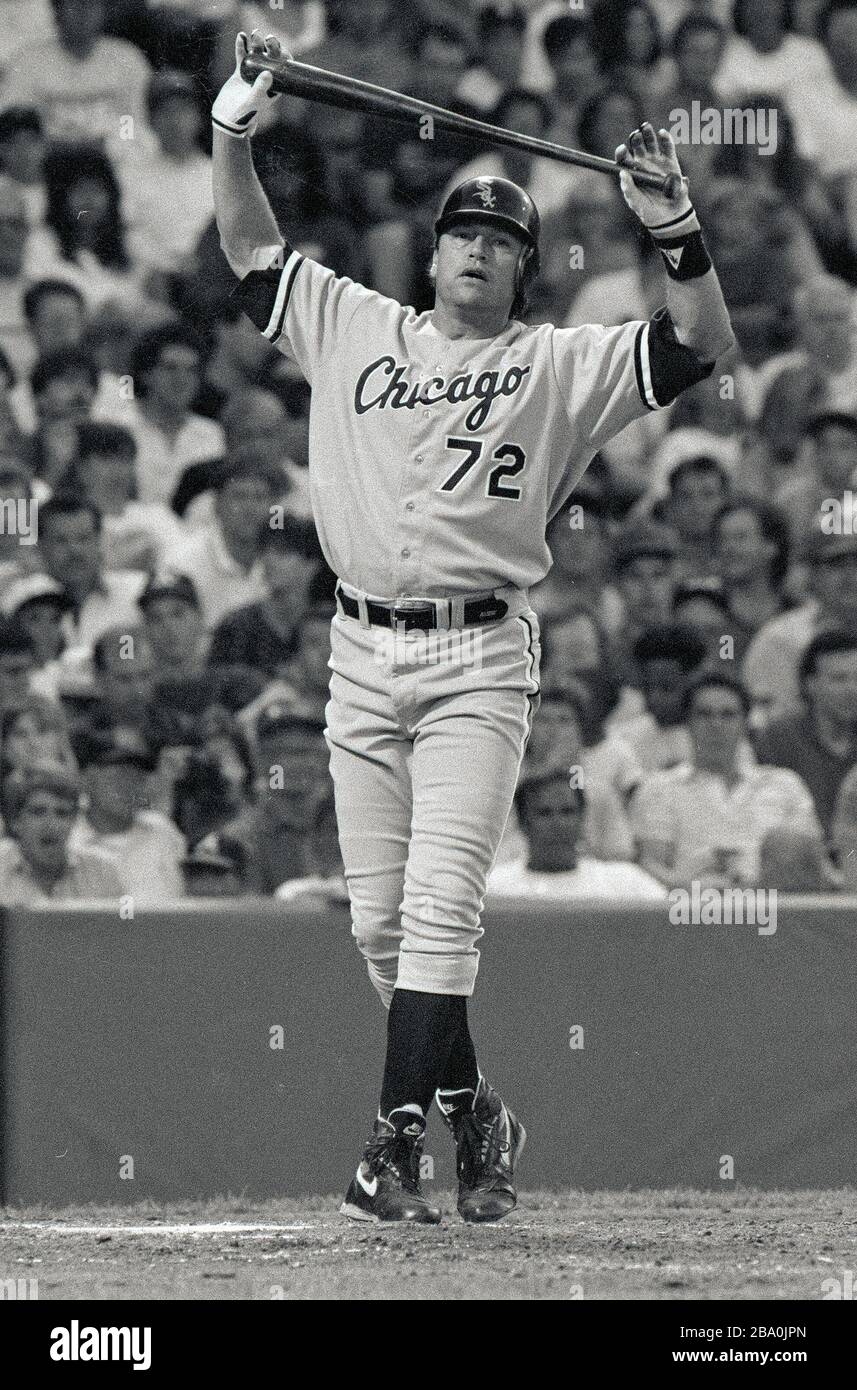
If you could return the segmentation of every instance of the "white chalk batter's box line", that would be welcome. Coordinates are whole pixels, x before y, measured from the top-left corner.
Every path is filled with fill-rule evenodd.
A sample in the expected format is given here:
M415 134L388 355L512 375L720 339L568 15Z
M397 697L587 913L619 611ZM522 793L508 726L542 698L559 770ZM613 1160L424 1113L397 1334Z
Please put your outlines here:
M73 1225L61 1223L23 1221L19 1222L0 1223L0 1232L32 1232L40 1235L109 1236L210 1236L251 1235L258 1238L270 1235L282 1235L318 1229L316 1225L307 1223L283 1224L259 1223L187 1223L134 1225L112 1224L89 1224Z

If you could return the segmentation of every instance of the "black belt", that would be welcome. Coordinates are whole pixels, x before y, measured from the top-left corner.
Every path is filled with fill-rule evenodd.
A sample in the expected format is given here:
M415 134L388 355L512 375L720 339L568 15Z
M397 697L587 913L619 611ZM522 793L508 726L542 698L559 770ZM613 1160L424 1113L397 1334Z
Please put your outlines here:
M408 601L400 606L384 604L367 600L366 611L370 624L401 630L433 630L447 625L438 621L439 613L444 611L448 613L451 606L450 600L429 601ZM477 626L501 620L508 613L508 603L492 595L484 598L468 600L463 604L463 626ZM345 593L337 586L337 596L343 612L350 618L360 618L360 606L359 601Z

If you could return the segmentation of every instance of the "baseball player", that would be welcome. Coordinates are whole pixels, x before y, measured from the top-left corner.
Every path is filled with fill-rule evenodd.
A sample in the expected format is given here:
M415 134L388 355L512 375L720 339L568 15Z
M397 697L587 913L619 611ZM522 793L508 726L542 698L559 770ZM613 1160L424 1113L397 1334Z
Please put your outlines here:
M341 1210L351 1218L438 1223L441 1214L420 1191L419 1164L428 1108L435 1098L457 1145L460 1215L467 1221L495 1221L515 1208L514 1169L526 1137L523 1127L480 1072L468 1028L467 1001L475 986L484 886L509 813L538 692L539 626L527 593L551 566L544 532L597 450L629 422L672 401L682 389L706 377L732 342L728 314L686 188L672 202L620 176L625 198L655 239L665 263L665 305L650 321L562 330L520 322L528 287L538 268L539 213L525 192L504 178L474 178L450 194L436 225L434 310L420 314L334 273L288 246L254 171L249 147L259 108L270 99L270 73L249 84L239 74L245 52L281 57L279 43L255 33L236 39L236 69L214 101L214 195L222 247L237 278L240 304L267 339L298 365L312 386L309 487L322 548L339 581L332 625L327 736L354 935L388 1013L387 1053L377 1120ZM671 137L645 123L616 154L660 173L680 171Z

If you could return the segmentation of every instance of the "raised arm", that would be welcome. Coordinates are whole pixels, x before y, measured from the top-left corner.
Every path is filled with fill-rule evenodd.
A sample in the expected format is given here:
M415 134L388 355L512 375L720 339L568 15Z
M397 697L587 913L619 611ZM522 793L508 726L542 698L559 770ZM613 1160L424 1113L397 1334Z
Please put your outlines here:
M685 178L681 194L673 200L637 187L628 173L623 172L619 178L626 201L647 229L661 252L667 274L666 304L679 342L692 349L702 361L712 363L733 346L734 338L728 312L719 282L702 239L699 221L690 199ZM672 136L664 128L656 133L650 123L645 123L615 152L618 163L632 162L658 173L681 172Z
M242 32L236 38L236 68L216 97L212 111L213 137L213 189L215 213L222 248L232 271L241 279L252 270L260 270L271 264L284 242L269 202L255 171L252 159L251 140L255 130L258 111L263 102L280 99L268 96L273 77L267 72L261 73L252 86L241 77L240 64L248 52L274 57L282 56L277 38L262 40L255 29L248 40Z

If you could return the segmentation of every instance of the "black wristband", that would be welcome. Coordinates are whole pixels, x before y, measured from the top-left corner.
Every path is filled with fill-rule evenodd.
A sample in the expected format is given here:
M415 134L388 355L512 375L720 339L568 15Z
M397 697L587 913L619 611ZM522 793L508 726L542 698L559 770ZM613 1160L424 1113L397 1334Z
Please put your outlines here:
M673 280L684 281L702 276L713 266L700 231L697 230L686 234L671 238L652 238L662 255L667 273Z

